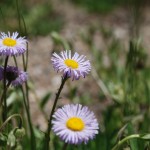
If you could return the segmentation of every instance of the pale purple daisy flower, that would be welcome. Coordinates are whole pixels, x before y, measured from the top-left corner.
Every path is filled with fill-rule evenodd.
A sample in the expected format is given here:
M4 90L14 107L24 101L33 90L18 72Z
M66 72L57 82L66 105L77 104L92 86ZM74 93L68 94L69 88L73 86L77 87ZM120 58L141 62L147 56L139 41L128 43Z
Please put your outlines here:
M81 144L83 141L85 144L91 139L93 139L98 132L99 128L97 119L95 117L94 113L88 109L88 107L80 105L80 104L70 104L66 105L61 108L60 108L54 113L52 123L53 124L52 129L56 135L60 137L61 139L67 143L72 144Z
M3 32L1 32L0 39L0 55L3 56L17 56L23 54L27 49L27 39L26 41L25 37L18 37L19 33L18 35L18 32L13 32L11 36L10 32L7 33L9 34L7 34Z
M71 51L69 50L67 50L62 52L61 51L60 56L58 54L54 53L53 54L52 58L51 58L54 69L58 71L63 72L64 76L68 75L66 76L68 77L72 77L73 81L74 79L78 80L80 77L81 76L85 78L86 75L90 72L91 68L91 66L89 60L85 60L85 56L83 55L80 56L76 51L72 58L71 53Z
M26 72L20 70L16 67L12 66L7 66L6 71L6 79L7 83L11 84L12 86L16 86L21 85L25 82L26 82L28 77ZM3 80L4 78L4 68L2 67L0 67L0 80Z

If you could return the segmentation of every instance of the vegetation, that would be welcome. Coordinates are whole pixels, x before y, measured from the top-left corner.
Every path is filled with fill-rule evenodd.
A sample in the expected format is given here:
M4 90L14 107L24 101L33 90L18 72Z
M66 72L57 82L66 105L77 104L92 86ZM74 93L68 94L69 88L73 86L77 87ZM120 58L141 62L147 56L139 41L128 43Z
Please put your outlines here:
M99 121L99 133L95 138L87 144L73 145L70 144L65 147L64 142L59 139L52 131L51 135L51 139L48 149L45 145L45 141L48 141L47 131L42 131L37 127L33 125L30 110L31 110L29 93L34 93L35 90L30 79L24 85L17 87L12 87L7 90L4 89L4 83L0 80L0 91L1 97L6 91L7 107L7 111L3 109L0 108L0 115L3 116L7 112L7 119L0 117L0 149L4 150L6 149L19 150L24 149L28 150L32 149L41 150L49 149L54 150L59 150L63 149L70 150L120 150L124 149L135 150L150 150L150 80L149 75L150 75L148 51L141 41L140 38L140 19L136 16L143 17L139 14L141 10L141 5L130 5L134 8L131 16L133 20L132 29L133 29L130 34L130 39L128 43L128 49L124 48L123 42L115 37L112 30L102 26L91 26L87 28L85 33L80 33L80 39L89 49L88 54L90 55L92 68L88 83L86 84L91 86L94 81L97 85L98 89L96 89L97 93L93 96L88 87L84 85L85 90L80 92L78 87L75 82L79 83L81 81L66 81L70 83L65 85L69 90L66 96L70 101L72 103L81 103L88 106L94 110ZM59 32L64 22L62 16L58 14L56 14L50 2L40 2L34 5L28 1L20 1L4 0L0 2L0 12L1 16L0 23L0 27L1 31L18 31L25 36L34 36L50 34L55 48L54 51L60 51L60 49L73 49L73 41L67 40L63 37L60 36ZM98 12L108 12L123 4L123 2L118 0L100 0L102 1L94 0L81 0L83 1L76 0L74 2L91 11ZM45 112L45 108L53 94L50 88L48 89L47 94L37 102L39 107L39 112L44 114L45 120L49 120L49 112ZM95 46L94 36L97 31L101 34L106 46L105 51ZM27 52L21 56L22 58L23 70L28 72L28 52ZM1 66L4 66L6 58L0 56L0 60ZM12 57L17 67L17 61L18 57ZM62 91L60 98L64 96ZM59 95L57 100L60 100ZM105 61L106 57L108 61ZM90 80L92 77L92 83ZM102 110L99 106L103 108Z

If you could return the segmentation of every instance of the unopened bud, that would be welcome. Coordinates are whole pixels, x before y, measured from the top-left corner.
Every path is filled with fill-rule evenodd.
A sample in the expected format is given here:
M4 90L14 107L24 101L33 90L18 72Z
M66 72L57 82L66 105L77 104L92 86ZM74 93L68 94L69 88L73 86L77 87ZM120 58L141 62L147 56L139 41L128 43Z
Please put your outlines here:
M16 129L15 136L17 138L22 138L25 134L25 129L23 127L21 128Z

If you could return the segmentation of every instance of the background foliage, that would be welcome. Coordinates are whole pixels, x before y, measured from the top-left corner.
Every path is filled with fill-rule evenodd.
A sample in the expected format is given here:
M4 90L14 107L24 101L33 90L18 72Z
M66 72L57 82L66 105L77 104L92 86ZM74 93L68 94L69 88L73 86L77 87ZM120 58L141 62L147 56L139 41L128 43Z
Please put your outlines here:
M100 120L100 132L93 141L89 142L87 145L73 146L69 145L66 150L111 150L116 143L123 138L133 134L141 134L150 133L150 78L149 60L147 53L148 51L140 40L140 19L137 17L141 17L141 7L149 3L145 1L129 1L128 4L123 1L115 0L81 0L83 1L75 0L71 0L70 2L92 13L103 13L103 15L111 13L111 11L117 8L130 6L133 10L131 17L133 17L132 31L131 31L127 49L123 48L122 41L116 39L112 33L112 30L102 26L98 27L96 26L92 26L86 30L86 34L81 33L80 37L83 43L85 43L89 49L88 53L90 54L93 62L93 69L92 76L96 77L96 82L101 82L98 94L94 97L98 100L94 101L94 105L99 104L106 108L102 111L98 108L97 112L97 117L102 116ZM0 27L1 31L12 31L19 30L23 35L27 33L30 37L35 36L51 34L54 45L57 49L62 48L72 48L73 43L65 39L59 35L59 30L60 32L64 24L63 15L56 13L51 1L20 1L4 0L0 2ZM9 115L19 112L22 116L24 121L24 126L26 130L26 135L19 141L19 145L26 148L27 150L30 149L30 140L29 127L22 99L23 99L21 88L12 88L8 91L9 93L8 101ZM144 139L138 139L131 139L126 141L120 148L121 149L127 148L133 150L150 150L150 138ZM78 96L78 86L73 86L67 96L67 97L73 101L80 100L83 104L91 106L93 103L93 98L88 91ZM99 30L104 39L107 49L105 52L95 47L94 36L97 30ZM16 121L12 121L4 132L0 134L0 146L6 146L8 137L8 134L13 128L12 124L17 125ZM36 140L38 150L43 149L44 133L34 126L34 129ZM52 139L53 143L49 144L52 150L60 150L63 146L63 142L58 139L59 138L52 134ZM39 102L40 111L46 115L44 108L52 94L49 90L48 92ZM109 60L109 66L105 65L104 61L106 54ZM29 80L28 91L33 92L32 84ZM109 106L105 104L109 102Z

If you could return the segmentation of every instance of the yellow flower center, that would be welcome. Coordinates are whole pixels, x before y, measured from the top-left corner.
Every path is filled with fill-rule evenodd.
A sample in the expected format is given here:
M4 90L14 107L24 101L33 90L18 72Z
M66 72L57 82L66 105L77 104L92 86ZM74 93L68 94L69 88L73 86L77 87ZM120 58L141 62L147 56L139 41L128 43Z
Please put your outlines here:
M79 65L78 62L74 61L76 60L69 59L67 59L64 61L67 66L73 69L77 69Z
M84 124L84 123L81 119L76 117L73 117L71 118L67 121L66 126L70 129L74 131L79 131L83 130L85 125Z
M11 38L6 38L3 40L3 44L7 46L11 46L12 47L16 45L16 40L15 40Z

